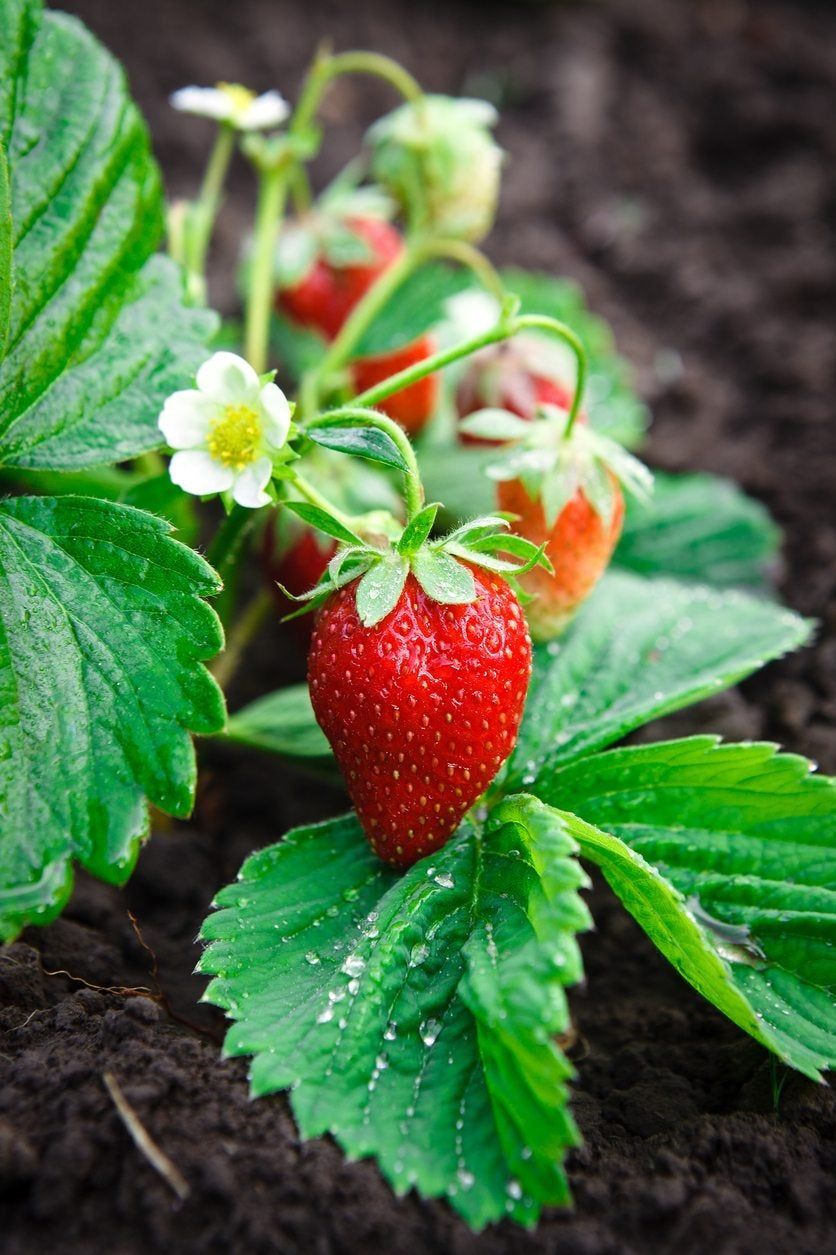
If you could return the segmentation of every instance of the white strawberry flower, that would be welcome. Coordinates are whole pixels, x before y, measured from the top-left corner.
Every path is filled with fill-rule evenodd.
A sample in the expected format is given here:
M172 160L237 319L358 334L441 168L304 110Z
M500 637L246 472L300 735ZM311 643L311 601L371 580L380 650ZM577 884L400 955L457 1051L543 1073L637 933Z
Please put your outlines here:
M213 87L188 86L178 90L169 99L174 108L187 113L213 119L241 131L254 131L267 130L281 125L289 115L290 107L278 91L272 90L259 95L240 85L222 82Z
M172 481L188 493L201 496L230 491L237 504L254 509L270 503L265 489L271 478L277 456L286 444L292 414L285 394L272 382L263 383L248 361L232 353L220 350L207 360L196 373L197 388L175 392L167 399L159 418L159 427L170 447L176 450L168 468Z

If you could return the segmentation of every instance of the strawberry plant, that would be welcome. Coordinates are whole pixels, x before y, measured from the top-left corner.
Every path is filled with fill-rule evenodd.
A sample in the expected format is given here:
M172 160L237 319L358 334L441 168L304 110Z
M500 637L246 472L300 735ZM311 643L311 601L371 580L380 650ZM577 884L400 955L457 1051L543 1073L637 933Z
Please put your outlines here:
M480 247L495 214L502 160L488 103L425 95L404 69L374 52L321 53L310 68L296 105L228 83L176 92L173 105L217 128L199 196L168 208L165 256L161 180L119 66L78 23L29 0L0 0L0 469L7 491L0 510L0 936L55 917L71 892L74 864L117 884L128 878L149 827L149 807L186 818L197 789L192 733L274 753L312 773L342 774L355 809L250 856L203 926L206 997L230 1016L226 1053L251 1056L254 1095L286 1089L303 1137L331 1133L349 1156L373 1156L396 1191L444 1197L474 1229L507 1216L531 1226L544 1206L571 1201L563 1157L580 1139L571 1114L571 987L583 977L578 937L591 926L582 859L598 867L619 899L688 983L777 1057L813 1079L836 1062L833 869L836 787L802 759L763 744L723 745L714 737L619 745L636 728L728 687L809 638L811 625L763 594L777 535L765 512L731 485L704 475L652 478L635 456L647 419L608 331L564 280L495 269ZM382 77L403 100L369 130L368 165L351 164L317 199L308 170L321 145L320 104L334 79L357 72ZM251 164L258 190L243 272L243 334L207 311L206 260L229 166L237 153ZM224 696L277 599L290 618L311 623L307 685L287 686L226 717ZM244 602L247 568L267 570L266 585Z

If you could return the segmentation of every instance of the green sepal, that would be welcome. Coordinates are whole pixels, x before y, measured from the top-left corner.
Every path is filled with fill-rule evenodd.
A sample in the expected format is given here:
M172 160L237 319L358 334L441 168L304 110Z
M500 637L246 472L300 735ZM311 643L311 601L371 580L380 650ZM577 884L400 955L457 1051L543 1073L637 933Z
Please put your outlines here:
M395 553L389 553L369 569L359 582L356 593L357 612L364 626L372 627L379 623L395 608L402 594L409 571L409 563L405 557Z
M416 579L425 593L433 600L441 604L468 604L476 599L476 586L472 572L454 557L440 549L424 547L411 556L411 567Z
M399 553L409 556L419 550L428 539L432 531L438 511L441 507L439 503L433 503L426 506L412 519L404 530L396 546Z

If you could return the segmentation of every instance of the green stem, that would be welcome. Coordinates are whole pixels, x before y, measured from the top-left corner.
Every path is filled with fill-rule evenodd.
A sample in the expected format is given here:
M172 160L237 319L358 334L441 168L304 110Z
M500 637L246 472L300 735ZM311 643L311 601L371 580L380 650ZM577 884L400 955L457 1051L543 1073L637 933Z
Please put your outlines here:
M277 238L287 192L288 176L287 161L274 166L260 169L260 182L247 298L245 328L245 355L259 375L265 371L268 359L269 323L275 284L275 254Z
M530 329L544 331L565 343L574 353L576 364L576 380L574 393L564 434L564 440L570 436L578 416L586 387L588 372L588 361L586 351L582 341L572 329L558 320L546 315L531 314L517 316L514 320L514 333Z
M271 598L267 589L262 589L251 600L235 623L228 635L225 649L211 668L215 679L222 689L226 690L237 671L246 650L266 620L271 606Z
M231 158L235 147L236 133L233 127L221 122L207 165L199 195L193 206L191 228L187 237L185 262L187 273L187 293L193 304L206 304L205 260Z
M490 345L508 339L525 330L537 330L544 331L567 344L575 356L577 371L576 385L565 434L569 435L575 423L582 399L588 371L586 353L581 340L568 326L546 315L523 315L507 319L503 318L491 329L418 362L367 390L355 398L353 404L360 407L371 407L427 376Z
M354 307L327 351L316 370L316 380L317 384L331 375L347 362L360 339L396 290L409 276L420 262L422 254L420 248L408 244L399 257L386 269L358 303Z
M311 127L325 92L333 79L344 74L362 73L378 77L390 83L406 99L418 104L423 98L423 92L417 81L399 64L385 55L363 51L350 51L337 55L326 53L317 57L306 78L290 128L291 133L300 134Z
M318 416L308 424L307 430L323 427L348 426L359 424L375 428L387 434L396 446L405 464L404 479L408 522L419 512L424 503L424 493L415 451L406 434L396 422L377 411L352 403L351 405L332 410Z

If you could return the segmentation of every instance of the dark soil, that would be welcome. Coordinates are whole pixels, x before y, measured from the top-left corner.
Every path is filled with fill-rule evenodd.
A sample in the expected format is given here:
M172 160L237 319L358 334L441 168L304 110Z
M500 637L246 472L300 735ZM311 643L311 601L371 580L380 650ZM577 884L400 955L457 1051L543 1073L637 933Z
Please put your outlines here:
M668 720L653 736L714 728L733 738L772 737L836 770L836 552L833 328L836 300L836 15L828 5L736 0L605 0L595 5L430 3L148 0L126 4L79 0L70 5L125 59L175 193L194 186L206 136L201 124L173 119L164 95L179 84L224 78L295 91L301 64L319 38L389 51L440 90L496 88L505 98L502 139L512 156L501 218L490 247L496 258L579 277L596 308L611 319L655 412L651 460L670 469L704 468L734 476L770 506L788 533L782 592L789 603L823 620L819 643L724 697ZM198 1002L194 938L214 890L233 877L243 857L298 822L338 812L343 796L257 757L211 750L195 823L157 833L124 894L83 879L64 918L0 952L0 1245L5 1255L51 1252L518 1252L812 1255L836 1249L833 1180L836 1109L830 1092L785 1072L681 982L603 888L591 897L598 928L584 943L588 982L572 999L580 1036L575 1107L586 1141L570 1162L577 1210L549 1213L531 1236L506 1225L473 1237L443 1204L394 1198L370 1163L348 1164L328 1140L300 1146L283 1097L249 1103L243 1062L220 1062L221 1016ZM102 1082L107 1069L192 1187L182 1204L132 1145ZM331 96L331 120L343 124L323 163L329 169L386 97L352 81ZM275 685L300 667L278 632L263 643L240 698ZM230 264L246 203L247 175L241 170L224 221L217 261ZM217 299L229 304L231 285L218 284Z

